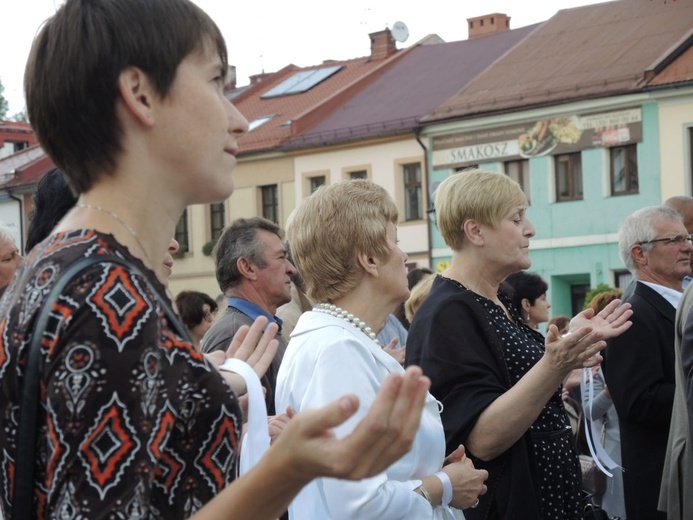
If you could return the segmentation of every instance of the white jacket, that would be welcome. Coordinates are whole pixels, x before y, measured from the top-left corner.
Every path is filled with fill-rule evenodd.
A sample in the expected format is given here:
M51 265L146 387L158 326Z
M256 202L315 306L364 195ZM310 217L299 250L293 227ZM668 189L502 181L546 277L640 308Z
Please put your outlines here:
M357 394L361 403L356 414L335 430L337 437L343 437L352 431L357 423L366 415L385 377L390 373L404 371L399 363L362 332L351 324L339 318L319 312L305 312L299 319L293 332L277 377L276 408L278 412L290 405L298 411L320 407L348 393ZM304 488L288 509L291 520L360 520L375 519L380 520L419 519L454 520L465 519L462 511L449 507L432 508L426 500L413 490L421 484L421 478L436 473L442 466L445 455L445 440L437 402L429 393L420 426L411 451L379 475L356 482L329 478L317 479Z

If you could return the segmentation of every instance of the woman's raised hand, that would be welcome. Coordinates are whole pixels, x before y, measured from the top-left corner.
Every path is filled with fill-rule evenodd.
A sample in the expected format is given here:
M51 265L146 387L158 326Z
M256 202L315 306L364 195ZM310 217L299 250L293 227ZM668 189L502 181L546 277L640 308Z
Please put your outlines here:
M616 299L611 302L601 311L595 315L593 309L587 309L576 315L571 321L569 325L569 330L571 333L581 327L590 326L595 331L600 332L605 340L619 335L626 331L632 324L629 320L633 312L629 303L621 304L621 300Z
M259 378L263 377L275 357L279 344L275 337L279 327L275 322L267 325L268 319L263 316L259 316L250 327L246 325L240 327L234 336L226 352L217 351L205 354L207 360L218 369L227 358L235 358L246 362L251 366ZM223 370L219 372L239 396L247 392L245 381L239 374Z
M607 346L602 332L593 330L591 326L585 326L561 337L556 326L552 324L548 329L545 341L545 354L543 359L548 362L550 368L554 371L562 374L562 379L575 369L595 366L601 362L603 357L598 353Z

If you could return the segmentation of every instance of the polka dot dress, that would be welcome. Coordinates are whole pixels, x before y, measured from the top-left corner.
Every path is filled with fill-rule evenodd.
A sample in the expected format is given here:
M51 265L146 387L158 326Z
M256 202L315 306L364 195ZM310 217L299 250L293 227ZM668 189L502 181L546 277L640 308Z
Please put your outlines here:
M531 445L539 479L543 520L568 520L580 518L579 511L581 480L578 458L573 447L569 421L563 406L558 388L530 429ZM502 307L479 295L473 293L488 315L503 347L505 359L512 384L516 384L539 360L543 356L544 346L520 317L511 310L515 322L509 319ZM505 304L510 310L510 303Z

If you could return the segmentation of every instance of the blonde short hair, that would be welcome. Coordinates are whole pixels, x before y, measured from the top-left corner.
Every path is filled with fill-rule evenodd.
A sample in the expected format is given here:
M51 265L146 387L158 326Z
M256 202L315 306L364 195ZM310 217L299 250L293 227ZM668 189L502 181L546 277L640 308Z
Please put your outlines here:
M390 250L387 243L387 225L398 221L397 207L385 189L371 182L363 180L349 180L321 187L299 204L289 217L287 225L287 236L296 267L305 281L308 296L316 302L327 302L335 300L354 289L361 282L362 270L358 262L358 254L371 254L383 260L389 258Z
M412 289L409 297L404 305L406 319L411 323L415 313L429 294L436 276L429 276L414 286Z
M472 219L484 224L495 227L510 210L518 206L527 206L527 199L519 184L505 174L478 169L473 169L454 174L443 181L435 191L435 202L437 225L447 245L454 250L462 249L464 234L462 229L466 221Z

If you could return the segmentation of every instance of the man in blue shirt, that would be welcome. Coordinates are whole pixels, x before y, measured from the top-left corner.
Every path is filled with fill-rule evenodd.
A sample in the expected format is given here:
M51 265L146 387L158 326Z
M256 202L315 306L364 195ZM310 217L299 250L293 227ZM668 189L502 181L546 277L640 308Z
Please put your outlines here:
M276 316L277 308L291 300L291 278L297 271L289 259L282 231L275 223L260 217L238 219L225 229L213 251L216 267L216 275L220 288L227 299L228 306L218 317L201 341L202 351L206 353L218 350L226 350L237 330L243 325L251 325L257 317L264 316L278 323L279 331L276 336L279 346L275 360L263 379L263 385L267 389L266 400L269 415L275 414L274 391L277 372L287 345L281 334L282 321Z

